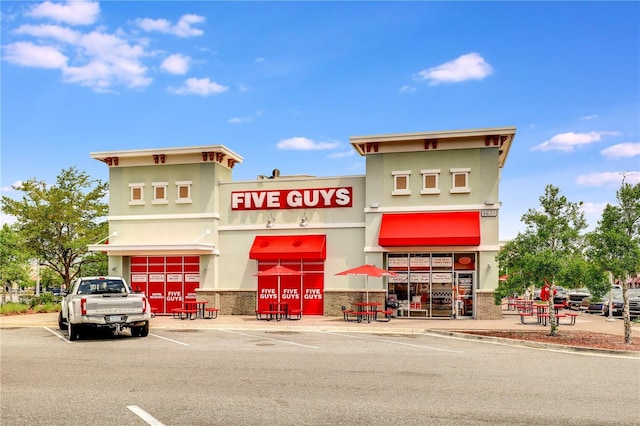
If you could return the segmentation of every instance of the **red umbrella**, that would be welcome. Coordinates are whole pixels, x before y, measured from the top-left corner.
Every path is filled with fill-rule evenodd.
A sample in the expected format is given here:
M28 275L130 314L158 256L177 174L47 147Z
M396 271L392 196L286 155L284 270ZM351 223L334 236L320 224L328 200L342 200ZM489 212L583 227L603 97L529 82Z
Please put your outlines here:
M336 275L352 275L365 276L366 278L365 282L366 294L366 301L368 304L368 277L372 276L373 277L396 276L397 274L394 272L379 268L374 265L365 264L354 268L337 273Z
M255 274L255 276L272 276L293 275L301 275L301 272L283 266L279 264L275 266Z
M290 268L285 267L279 264L275 266L255 274L255 276L278 276L278 303L280 303L280 276L287 275L285 276L302 275L301 271L297 271Z

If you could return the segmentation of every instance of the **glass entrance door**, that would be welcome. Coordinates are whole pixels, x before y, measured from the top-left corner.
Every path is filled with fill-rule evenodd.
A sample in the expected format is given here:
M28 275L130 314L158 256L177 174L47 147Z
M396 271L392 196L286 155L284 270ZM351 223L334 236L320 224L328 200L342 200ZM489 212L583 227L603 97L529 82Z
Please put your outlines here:
M455 294L455 301L456 317L473 317L474 308L473 291L475 279L475 272L455 272L454 283L453 289Z

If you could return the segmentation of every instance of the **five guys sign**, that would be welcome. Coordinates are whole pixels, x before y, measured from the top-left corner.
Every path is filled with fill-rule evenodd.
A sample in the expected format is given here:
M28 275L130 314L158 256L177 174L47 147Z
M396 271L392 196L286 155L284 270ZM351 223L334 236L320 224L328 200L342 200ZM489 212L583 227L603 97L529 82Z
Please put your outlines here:
M306 208L321 208L352 207L352 187L338 187L336 188L321 188L289 190L247 191L235 191L231 193L231 210L237 210L287 209Z

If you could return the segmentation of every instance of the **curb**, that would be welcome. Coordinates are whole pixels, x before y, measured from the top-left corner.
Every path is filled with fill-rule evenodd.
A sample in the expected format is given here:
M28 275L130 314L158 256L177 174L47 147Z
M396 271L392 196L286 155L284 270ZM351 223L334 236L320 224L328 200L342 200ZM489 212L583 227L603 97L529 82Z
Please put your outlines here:
M549 343L499 337L479 335L457 331L428 330L429 333L449 337L453 337L466 340L476 340L503 345L518 346L536 349L553 350L563 352L586 353L609 355L615 355L640 359L640 352L634 351L627 351L587 347L564 345Z

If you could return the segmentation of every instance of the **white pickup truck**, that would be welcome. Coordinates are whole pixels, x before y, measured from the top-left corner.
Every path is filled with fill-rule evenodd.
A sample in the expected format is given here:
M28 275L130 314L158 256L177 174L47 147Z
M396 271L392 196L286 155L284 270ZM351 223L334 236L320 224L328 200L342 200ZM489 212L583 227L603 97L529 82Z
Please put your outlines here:
M133 293L123 278L117 277L83 277L75 280L71 286L71 290L62 300L58 322L60 330L68 330L69 340L78 340L84 331L97 328L109 328L115 333L125 328L129 328L132 336L145 337L149 334L149 321L151 317L151 309L147 297L141 293Z

